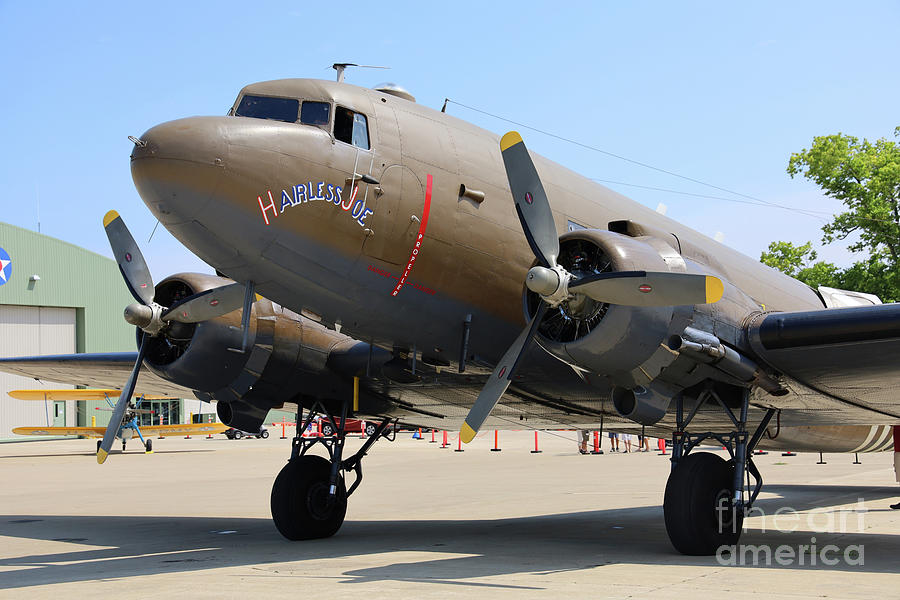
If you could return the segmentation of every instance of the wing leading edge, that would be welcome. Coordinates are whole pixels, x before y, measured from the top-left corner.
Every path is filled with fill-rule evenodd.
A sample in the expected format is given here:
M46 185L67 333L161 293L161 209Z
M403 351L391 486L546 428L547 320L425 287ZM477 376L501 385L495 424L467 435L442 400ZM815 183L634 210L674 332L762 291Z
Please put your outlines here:
M896 419L900 422L900 326L900 304L882 305L797 312L774 313L758 316L748 327L749 341L755 353L773 368L809 387L833 397Z

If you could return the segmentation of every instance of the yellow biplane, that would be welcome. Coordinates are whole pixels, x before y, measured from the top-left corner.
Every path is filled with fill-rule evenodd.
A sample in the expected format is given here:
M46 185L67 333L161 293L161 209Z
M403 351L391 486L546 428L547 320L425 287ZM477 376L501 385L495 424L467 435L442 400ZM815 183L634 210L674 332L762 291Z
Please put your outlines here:
M122 441L122 449L124 453L127 441L136 435L141 441L146 453L152 453L152 440L145 436L163 436L201 434L214 434L223 432L227 427L221 423L200 423L156 425L139 425L139 415L153 412L139 407L143 400L174 400L169 396L156 396L146 395L137 397L136 403L129 401L115 437ZM26 401L106 401L112 411L121 392L114 389L55 389L47 390L14 390L7 393L11 397ZM103 438L107 426L24 426L13 428L13 433L21 435L76 435L92 438ZM98 440L98 450L102 440Z

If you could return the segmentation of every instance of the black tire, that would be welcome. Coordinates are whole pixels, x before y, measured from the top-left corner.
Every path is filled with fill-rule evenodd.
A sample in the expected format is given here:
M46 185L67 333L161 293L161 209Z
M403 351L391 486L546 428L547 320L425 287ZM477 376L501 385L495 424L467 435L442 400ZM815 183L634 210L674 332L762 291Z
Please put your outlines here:
M669 476L666 487L664 501L664 513L666 529L673 546L682 554L702 556L715 554L722 545L734 545L740 539L744 514L735 514L731 504L734 465L715 454L704 452L697 452L684 457L678 466Z
M150 452L152 452L152 441L151 439L147 439L145 445L145 451L149 453Z
M238 440L243 438L243 432L236 430L233 434L233 439L238 439Z
M96 446L98 453L100 449L101 449L102 439L98 439L97 442Z
M364 431L366 436L370 437L374 435L376 431L377 427L373 424L367 423Z
M289 461L278 475L273 485L270 502L271 513L276 527L283 536L290 540L298 540L324 538L334 535L342 525L346 513L347 499L343 477L339 475L337 495L330 507L327 503L331 464L321 456L307 455Z
M262 431L259 435L259 437L263 439L267 439L269 436L269 432L267 431Z
M321 432L324 437L330 437L334 435L334 430L330 423L324 423L321 428Z

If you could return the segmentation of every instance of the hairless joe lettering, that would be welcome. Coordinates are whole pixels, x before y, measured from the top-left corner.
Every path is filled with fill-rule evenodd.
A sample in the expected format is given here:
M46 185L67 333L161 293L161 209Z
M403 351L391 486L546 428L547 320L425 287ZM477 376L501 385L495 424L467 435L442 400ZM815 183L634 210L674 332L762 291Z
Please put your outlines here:
M343 188L323 181L319 182L309 182L293 185L289 190L285 189L281 190L280 198L277 202L271 190L267 190L266 194L257 197L262 216L265 224L269 225L273 219L284 213L289 208L302 205L310 202L323 201L343 210L361 227L366 227L366 218L373 214L374 210L367 207L364 198L356 199L360 187L355 185L349 196L345 199Z

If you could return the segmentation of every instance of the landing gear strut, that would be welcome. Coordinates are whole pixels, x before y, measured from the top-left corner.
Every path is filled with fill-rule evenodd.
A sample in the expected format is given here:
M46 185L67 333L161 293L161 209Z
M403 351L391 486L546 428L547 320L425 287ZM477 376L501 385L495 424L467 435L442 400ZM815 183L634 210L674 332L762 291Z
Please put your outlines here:
M749 513L762 488L762 477L752 459L753 452L776 410L769 409L751 437L746 427L749 404L749 390L742 389L738 417L710 385L700 393L688 417L684 419L684 399L682 395L676 399L677 428L673 435L672 469L665 489L664 510L666 529L672 543L678 551L690 555L712 555L723 545L735 545L741 535L744 516ZM736 428L729 433L721 434L712 432L688 433L686 429L702 405L709 399L715 400L727 414ZM728 450L731 459L727 461L715 454L704 452L690 453L697 445L712 438ZM749 497L745 497L751 474L755 482Z
M347 420L348 403L343 403L340 420L336 421L320 402L316 402L306 415L306 420L302 420L302 407L298 412L296 434L292 441L291 458L276 478L272 489L270 504L273 520L280 533L289 540L324 538L335 534L341 526L345 516L348 498L357 488L362 480L361 460L375 442L382 437L394 441L396 428L390 438L388 431L393 421L389 419L383 420L355 454L346 459L342 458L345 441L345 424ZM330 437L317 437L303 438L302 434L318 415L322 415L336 434ZM328 452L329 459L306 453L317 444L322 444ZM351 486L346 488L342 471L355 473L356 477Z

